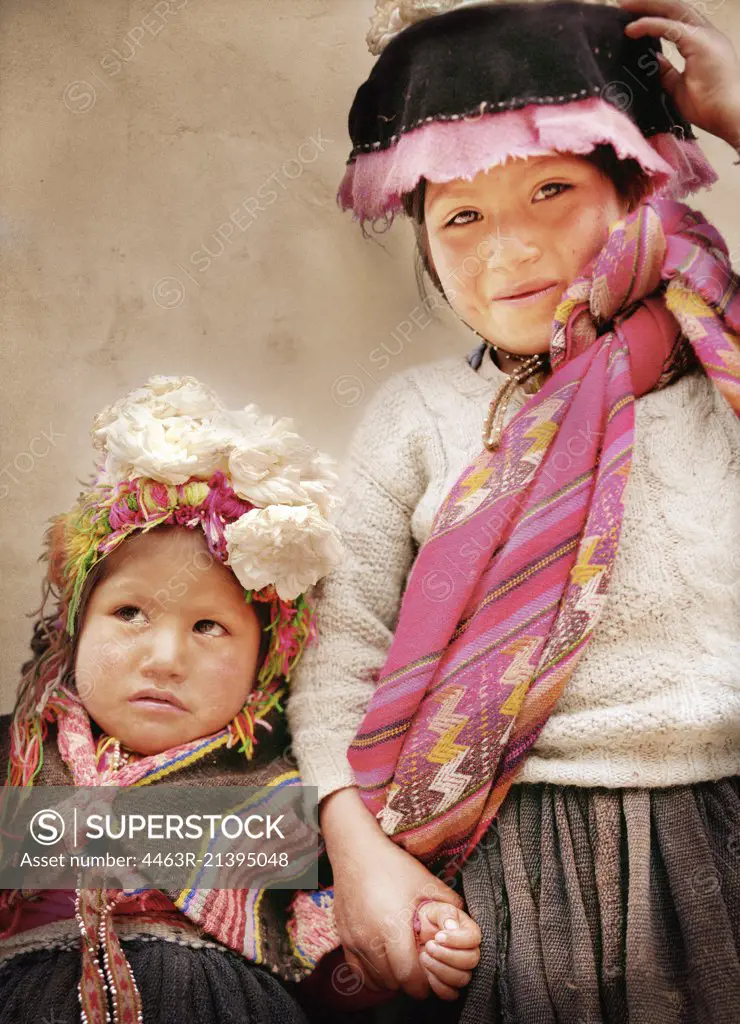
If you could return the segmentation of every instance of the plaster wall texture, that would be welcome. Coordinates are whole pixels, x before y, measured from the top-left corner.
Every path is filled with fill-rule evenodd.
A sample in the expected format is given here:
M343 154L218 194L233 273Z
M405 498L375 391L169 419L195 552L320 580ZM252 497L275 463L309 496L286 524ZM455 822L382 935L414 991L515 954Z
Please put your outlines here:
M0 258L2 265L3 402L0 408L0 710L9 710L28 643L42 573L37 561L46 520L71 503L92 466L87 434L95 412L154 373L195 375L236 406L255 400L268 412L295 417L299 431L340 459L353 427L378 384L408 365L470 348L470 336L445 315L422 329L413 265L411 231L403 225L369 241L334 202L349 147L345 121L355 91L373 63L364 43L371 0L105 0L5 0L0 7L0 136ZM740 266L740 168L726 143L699 133L706 152L722 177L717 187L690 200L723 230ZM740 0L712 0L713 20L740 45Z

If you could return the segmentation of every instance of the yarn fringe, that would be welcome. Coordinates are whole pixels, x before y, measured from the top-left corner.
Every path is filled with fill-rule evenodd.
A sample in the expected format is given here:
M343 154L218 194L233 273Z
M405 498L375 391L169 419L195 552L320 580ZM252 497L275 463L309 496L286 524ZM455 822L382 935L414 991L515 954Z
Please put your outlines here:
M46 535L45 557L50 562L33 644L35 658L26 666L19 688L11 725L10 755L5 786L32 786L43 765L43 747L48 735L48 726L69 706L64 687L74 687L75 635L86 587L93 569L134 532L144 533L158 526L173 525L202 528L211 554L225 564L228 556L223 527L254 507L234 494L223 473L217 472L207 481L193 479L182 485L167 485L143 477L110 486L99 478L81 495L73 511L53 519ZM269 645L254 688L243 708L228 726L230 746L236 745L248 761L254 756L257 726L271 730L267 717L272 710L281 711L290 676L305 648L316 636L314 609L305 593L292 601L282 600L272 585L257 591L245 591L245 600L270 604Z

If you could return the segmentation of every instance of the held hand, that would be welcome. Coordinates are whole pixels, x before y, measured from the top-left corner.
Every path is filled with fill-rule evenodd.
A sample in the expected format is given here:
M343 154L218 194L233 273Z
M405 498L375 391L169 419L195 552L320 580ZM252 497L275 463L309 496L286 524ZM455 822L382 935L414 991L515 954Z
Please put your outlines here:
M418 926L418 941L423 950L420 954L420 961L426 973L432 989L440 999L452 1001L458 997L459 990L469 984L472 974L480 959L481 932L478 926L468 914L458 909L436 901L430 901L421 905L417 910Z
M426 998L430 992L430 982L420 962L413 922L417 906L425 900L433 899L453 911L462 906L461 898L413 857L390 840L365 808L354 790L343 790L329 798L333 803L327 807L322 806L321 820L334 877L334 900L336 923L347 961L358 973L369 989L401 989L416 1000Z
M683 71L678 71L666 57L658 54L662 84L674 101L679 111L686 120L726 141L736 148L740 147L740 62L730 39L692 5L678 0L619 0L620 6L642 17L626 26L625 33L634 39L648 36L665 39L675 44L686 63ZM707 4L702 2L701 7L706 10Z
M454 900L459 898L415 859L388 839L383 837L377 844L365 845L364 863L353 869L340 868L335 874L335 909L337 925L347 961L363 973L370 988L401 989L413 998L424 999L430 994L430 978L420 963L413 923L414 912L421 901L432 896L440 902L445 901L450 911L457 910Z

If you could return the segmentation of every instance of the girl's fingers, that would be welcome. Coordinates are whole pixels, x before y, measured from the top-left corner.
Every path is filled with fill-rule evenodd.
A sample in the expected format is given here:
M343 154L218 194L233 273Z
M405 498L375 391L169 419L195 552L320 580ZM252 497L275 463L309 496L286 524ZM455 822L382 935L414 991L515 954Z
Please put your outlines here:
M682 78L682 74L672 63L667 57L660 53L656 52L655 56L659 64L662 87L669 93L673 94L675 89L679 86Z
M435 932L443 927L444 920L451 919L457 923L457 908L444 904L436 900L428 900L418 906L417 913L421 926L422 933L431 931Z
M620 5L640 15L670 19L693 25L707 25L709 20L696 9L679 0L619 0Z
M399 987L412 998L421 1000L427 997L429 992L424 971L419 962L417 941L414 933L410 928L402 934L395 937L393 941L386 944L386 951L387 961L395 982L395 987Z
M428 953L424 952L420 956L420 961L428 975L432 975L444 984L450 987L459 989L468 985L471 979L472 975L470 971L462 971L444 964L432 957Z
M455 907L435 901L430 901L418 908L418 915L422 924L422 931L430 930L434 933L444 930L451 934L463 930L469 926L472 920L467 913Z
M424 949L430 956L439 961L459 970L469 971L476 967L480 959L480 950L478 946L468 949L452 949L440 945L433 941L428 941Z
M425 972L428 981L431 989L438 998L447 1001L453 1001L457 999L459 995L459 991L455 988L448 986L439 979L432 972Z
M478 947L481 942L481 935L480 930L475 922L470 918L465 926L454 930L445 930L437 932L434 937L434 941L441 945L454 949L469 949Z
M632 38L638 39L647 36L665 39L675 45L683 57L687 58L694 54L706 51L707 45L706 32L702 38L701 26L694 24L686 24L665 18L647 17L631 23L625 27L625 32Z

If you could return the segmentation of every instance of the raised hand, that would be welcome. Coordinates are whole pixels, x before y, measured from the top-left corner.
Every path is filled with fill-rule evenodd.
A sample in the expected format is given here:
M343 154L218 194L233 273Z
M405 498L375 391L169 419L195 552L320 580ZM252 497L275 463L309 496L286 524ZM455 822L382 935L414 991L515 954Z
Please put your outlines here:
M678 0L618 0L621 7L642 17L626 26L625 33L634 39L648 36L665 39L675 44L686 63L681 72L664 55L658 55L662 83L684 118L698 127L723 139L735 148L740 148L740 61L729 37L712 24L703 12L711 6L713 0L689 3Z

